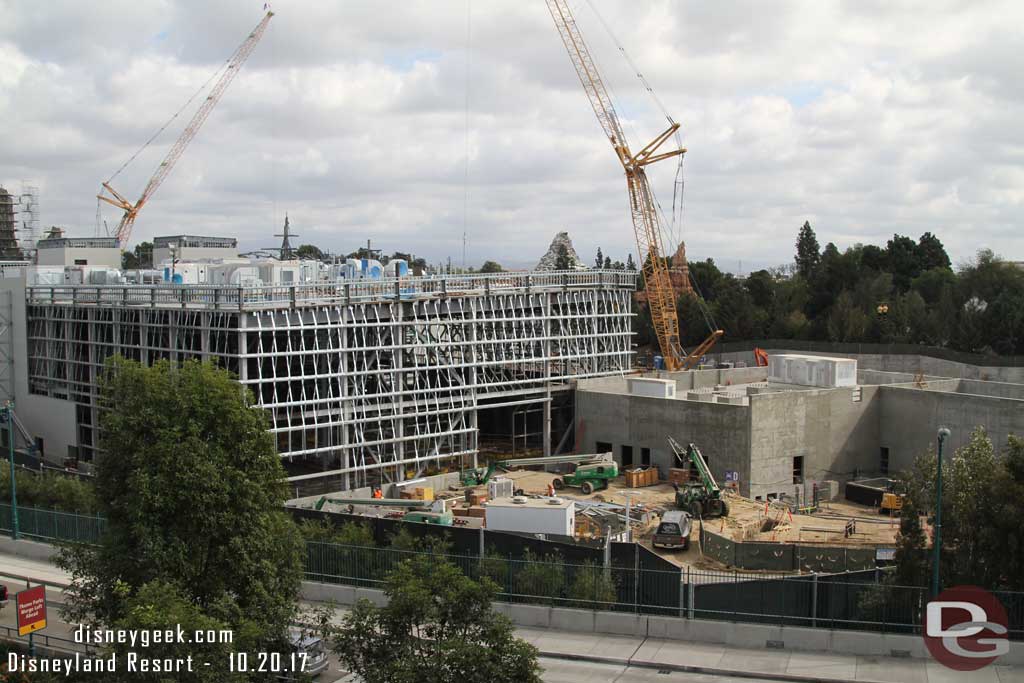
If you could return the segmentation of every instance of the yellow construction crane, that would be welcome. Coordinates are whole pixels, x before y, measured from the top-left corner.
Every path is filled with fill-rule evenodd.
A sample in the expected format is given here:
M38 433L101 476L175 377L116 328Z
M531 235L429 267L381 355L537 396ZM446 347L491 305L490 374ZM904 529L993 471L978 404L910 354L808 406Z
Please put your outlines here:
M96 198L122 209L124 213L114 235L125 249L138 213L168 176L188 145L197 133L263 35L268 23L275 13L268 11L261 21L231 56L224 71L203 102L150 179L138 200L134 204L111 187L110 183L127 164L123 166L112 177L102 184L103 189L111 194L110 198L102 191Z
M652 321L666 366L670 370L687 369L694 366L701 355L711 348L723 333L717 329L692 353L686 356L681 347L676 301L661 239L662 233L658 211L645 171L647 165L684 154L685 148L658 153L661 146L676 133L680 124L673 122L668 128L635 154L630 149L611 99L581 34L566 0L546 0L548 8L599 122L624 168L627 181L632 219Z

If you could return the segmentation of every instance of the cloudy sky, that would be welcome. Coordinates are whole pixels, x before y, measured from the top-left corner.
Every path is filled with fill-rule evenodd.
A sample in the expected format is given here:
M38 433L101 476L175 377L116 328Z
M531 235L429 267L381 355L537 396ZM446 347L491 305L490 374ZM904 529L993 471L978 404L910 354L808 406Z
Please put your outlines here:
M465 226L470 265L488 259L519 266L535 263L556 231L567 230L588 263L599 245L616 259L635 249L621 170L596 121L542 0L405 0L399 3L279 0L266 35L165 184L140 215L131 241L178 233L236 235L246 249L273 245L286 211L301 241L348 252L371 238L377 246L460 263ZM1024 91L1020 77L1024 8L1019 2L744 2L592 0L569 0L637 148L666 123L600 21L608 23L681 128L687 152L682 232L691 258L712 257L729 271L790 262L797 228L809 219L823 244L882 243L893 234L937 233L957 263L986 246L1010 259L1024 259ZM41 187L42 223L62 225L78 236L95 234L96 190L208 79L262 17L262 1L171 2L167 0L0 0L0 183L16 193L24 180ZM193 109L188 110L116 180L113 186L135 199ZM665 213L671 213L674 167L671 163L651 176ZM119 217L112 206L103 215L112 227Z

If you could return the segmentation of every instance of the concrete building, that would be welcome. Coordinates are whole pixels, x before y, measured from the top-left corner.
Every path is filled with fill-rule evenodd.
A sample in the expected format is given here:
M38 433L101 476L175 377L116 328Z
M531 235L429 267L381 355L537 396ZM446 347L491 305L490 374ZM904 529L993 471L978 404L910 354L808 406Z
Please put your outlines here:
M630 390L628 378L603 378L580 381L576 395L577 433L582 435L581 451L612 451L622 467L651 464L663 469L678 466L666 441L668 436L698 444L720 484L729 472L736 473L741 494L762 499L780 494L808 496L815 483L846 480L864 474L896 474L908 468L915 457L934 445L938 426L945 425L953 431L950 446L954 449L968 442L974 427L984 426L997 449L1006 445L1008 434L1024 435L1024 385L957 378L916 377L909 374L858 369L856 386L814 387L769 382L768 367L661 373L657 377L676 381L675 397L657 397Z
M236 238L185 235L155 237L153 243L153 267L158 267L164 262L173 258L186 261L193 261L223 259L233 259L239 257Z
M550 452L556 405L570 401L572 380L622 374L631 370L631 301L636 274L617 271L581 273L506 273L484 276L302 281L263 280L216 285L101 285L37 286L29 276L0 280L6 326L0 326L2 398L14 398L20 418L42 444L45 458L59 462L67 457L87 465L97 452L97 380L106 357L116 354L148 364L158 360L213 360L235 373L269 415L280 455L293 466L293 482L340 490L399 480L464 460L475 465L480 433L500 412L527 409L539 416L545 451Z
M41 239L36 243L37 255L37 264L43 266L79 266L102 267L117 269L121 267L121 253L119 240L111 237L73 238L60 236Z

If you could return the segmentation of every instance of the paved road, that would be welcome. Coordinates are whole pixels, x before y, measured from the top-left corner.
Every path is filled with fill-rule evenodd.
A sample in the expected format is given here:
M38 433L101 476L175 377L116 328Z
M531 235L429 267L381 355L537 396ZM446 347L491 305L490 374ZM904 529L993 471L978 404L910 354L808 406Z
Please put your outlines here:
M543 680L547 683L641 683L765 683L773 679L739 678L669 671L660 672L654 669L629 667L592 662L564 660L542 657L539 662L544 669Z

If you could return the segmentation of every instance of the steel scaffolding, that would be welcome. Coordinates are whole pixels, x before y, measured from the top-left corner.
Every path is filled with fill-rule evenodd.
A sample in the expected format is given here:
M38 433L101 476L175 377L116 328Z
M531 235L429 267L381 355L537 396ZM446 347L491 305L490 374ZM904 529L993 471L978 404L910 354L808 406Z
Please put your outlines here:
M162 358L177 362L191 358L213 360L234 373L251 390L256 404L268 411L280 455L301 471L291 478L298 483L334 476L343 488L396 480L476 457L478 450L478 410L529 404L542 407L546 449L550 450L551 396L575 379L627 372L632 367L631 322L635 273L616 271L589 271L580 273L540 273L301 284L289 287L127 286L37 286L26 288L30 392L78 403L78 454L88 462L97 452L97 381L105 358L117 354L148 364Z

